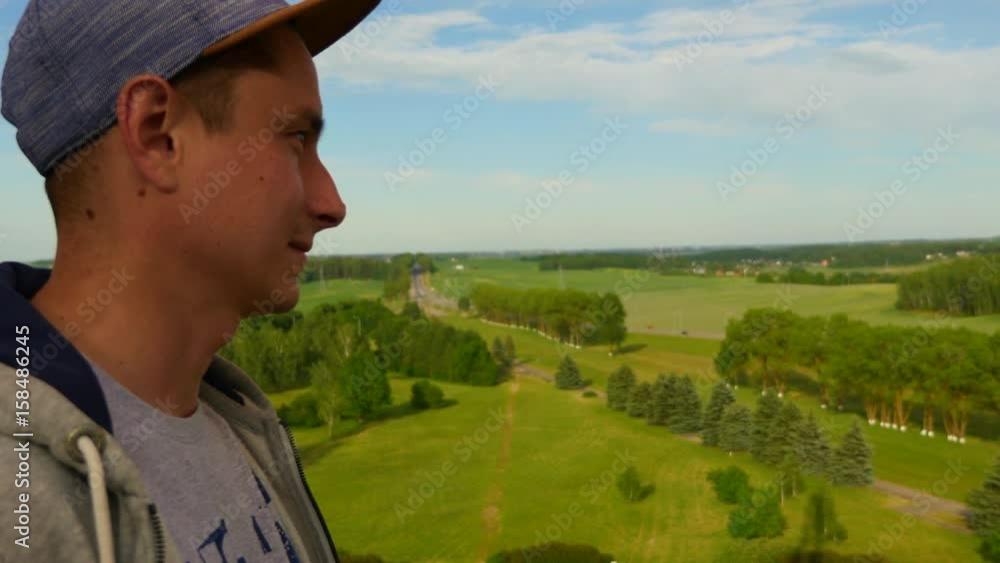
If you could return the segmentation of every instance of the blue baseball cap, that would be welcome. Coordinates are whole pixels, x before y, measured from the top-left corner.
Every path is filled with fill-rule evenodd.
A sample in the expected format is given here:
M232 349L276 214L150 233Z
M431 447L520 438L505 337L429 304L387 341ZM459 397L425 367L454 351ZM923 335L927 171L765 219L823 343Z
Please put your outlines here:
M276 25L293 21L311 54L316 55L347 34L375 9L380 0L305 0L292 6L282 0L30 0L12 36L0 86L1 113L17 130L17 144L42 176L47 176L66 157L95 140L116 123L116 98L127 81L138 74L152 73L169 80L201 57L216 54Z

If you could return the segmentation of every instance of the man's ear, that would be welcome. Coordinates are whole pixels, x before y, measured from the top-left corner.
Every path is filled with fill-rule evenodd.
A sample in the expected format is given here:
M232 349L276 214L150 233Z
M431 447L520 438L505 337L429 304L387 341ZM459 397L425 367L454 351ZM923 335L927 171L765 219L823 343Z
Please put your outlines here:
M118 125L129 159L136 171L148 185L156 189L172 192L178 188L178 167L180 163L181 149L177 139L177 126L182 109L181 98L173 87L161 77L149 74L135 76L120 90L116 111Z

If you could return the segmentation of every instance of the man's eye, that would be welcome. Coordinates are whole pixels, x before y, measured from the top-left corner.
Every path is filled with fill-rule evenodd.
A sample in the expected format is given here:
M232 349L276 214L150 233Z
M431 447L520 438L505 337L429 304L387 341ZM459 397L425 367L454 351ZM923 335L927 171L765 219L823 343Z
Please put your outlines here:
M305 145L308 138L309 133L306 131L299 131L297 132L292 133L292 134L298 137L304 146Z

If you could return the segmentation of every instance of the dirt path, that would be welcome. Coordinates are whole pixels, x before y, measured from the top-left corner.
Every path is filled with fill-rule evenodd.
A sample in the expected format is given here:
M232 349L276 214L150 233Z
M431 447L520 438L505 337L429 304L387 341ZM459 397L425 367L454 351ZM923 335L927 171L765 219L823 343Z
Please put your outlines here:
M515 378L509 387L505 411L507 418L502 430L500 450L498 454L494 478L488 489L486 497L486 506L481 514L482 523L485 533L484 539L477 550L476 561L483 562L491 555L502 528L502 510L501 505L503 497L502 481L506 472L510 466L515 410L515 399L520 387L519 381Z
M953 531L966 534L973 533L966 526L955 523L964 521L964 516L968 509L965 504L949 499L933 496L919 490L910 488L899 484L877 479L873 485L874 489L896 498L905 500L907 503L893 507L900 511L910 514ZM942 515L955 520L941 518Z

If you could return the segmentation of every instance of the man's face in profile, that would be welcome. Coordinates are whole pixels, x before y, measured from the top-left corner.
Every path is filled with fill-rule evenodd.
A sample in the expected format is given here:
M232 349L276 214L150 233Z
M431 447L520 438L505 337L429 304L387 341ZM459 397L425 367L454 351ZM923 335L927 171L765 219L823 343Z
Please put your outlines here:
M341 223L346 211L333 180L317 154L317 133L313 125L322 108L315 65L305 45L294 31L284 27L268 32L267 42L280 63L275 72L249 70L236 78L234 88L233 127L226 133L195 136L181 182L183 197L198 213L184 213L187 233L181 235L186 251L195 255L208 279L198 280L206 284L219 283L218 294L232 296L240 303L244 313L292 310L300 297L296 278L305 266L305 254L318 231Z

